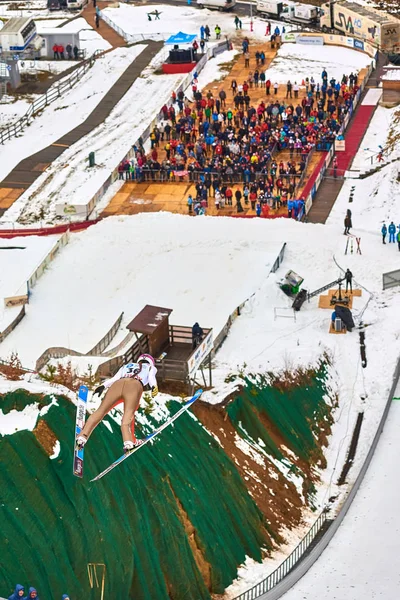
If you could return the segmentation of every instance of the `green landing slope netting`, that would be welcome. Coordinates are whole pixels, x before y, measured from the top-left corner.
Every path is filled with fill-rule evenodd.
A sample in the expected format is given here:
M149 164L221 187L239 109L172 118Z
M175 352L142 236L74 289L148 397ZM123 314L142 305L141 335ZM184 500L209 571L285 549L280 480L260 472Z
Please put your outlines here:
M275 459L287 462L275 439L262 423L260 416L264 415L281 441L299 457L309 462L315 452L319 451L318 436L318 424L325 420L331 422L330 407L324 400L324 396L328 394L325 382L326 376L326 366L322 364L314 376L304 385L298 385L289 389L283 393L277 388L270 385L256 386L249 379L245 380L245 385L236 399L227 406L228 414L239 433L244 437L255 442L261 440L265 445L264 450Z
M52 406L42 418L61 443L60 454L51 460L33 432L23 431L0 438L0 596L7 597L18 583L36 586L42 598L56 598L67 592L74 598L99 599L99 592L90 590L87 573L87 563L105 563L106 569L106 597L122 597L137 600L210 600L209 590L219 594L236 577L237 567L247 556L261 560L261 547L265 546L266 521L248 493L233 462L191 414L184 414L153 443L146 446L100 481L92 484L88 481L120 455L122 446L119 426L111 417L105 419L109 426L100 424L91 437L85 452L85 476L83 481L72 476L72 453L74 437L75 407L66 399L58 397L58 406ZM7 407L21 409L40 400L41 406L51 403L50 397L41 398L19 391L6 396ZM182 406L173 400L169 408L173 414Z

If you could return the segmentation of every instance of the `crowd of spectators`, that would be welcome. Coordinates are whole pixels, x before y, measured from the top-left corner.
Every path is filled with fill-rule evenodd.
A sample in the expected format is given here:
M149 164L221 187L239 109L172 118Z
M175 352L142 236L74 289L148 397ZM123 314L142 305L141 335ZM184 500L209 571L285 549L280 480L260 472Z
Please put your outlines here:
M36 588L30 587L28 592L25 596L25 588L22 584L17 584L15 588L14 593L9 596L8 600L40 600ZM62 600L70 600L70 596L67 594L62 594Z
M197 76L193 80L191 102L183 91L173 93L170 104L162 107L159 121L150 134L151 148L147 154L142 145L135 146L132 161L126 161L119 166L119 178L141 181L178 181L184 178L203 187L203 195L215 197L215 191L239 183L244 184L243 196L251 202L250 193L257 194L256 202L265 203L271 208L278 208L299 195L296 188L303 178L310 152L329 149L340 131L345 115L352 110L354 96L359 89L357 74L343 75L340 82L323 70L320 82L308 77L298 83L289 80L286 85L286 99L277 99L279 84L266 78L268 73L264 68L265 53L257 51L253 58L255 67L244 82L231 80L230 90L222 89L215 94L209 89L202 93L197 87ZM259 87L265 89L265 98L257 102L252 101L253 90ZM249 41L244 39L243 54L249 53Z

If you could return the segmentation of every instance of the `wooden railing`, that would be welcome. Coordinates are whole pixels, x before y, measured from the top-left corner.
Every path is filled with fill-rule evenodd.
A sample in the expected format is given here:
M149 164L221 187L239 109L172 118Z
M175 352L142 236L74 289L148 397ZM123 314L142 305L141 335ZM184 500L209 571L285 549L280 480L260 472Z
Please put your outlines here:
M31 103L25 115L13 123L5 127L0 130L0 144L1 144L20 134L26 126L30 125L32 119L51 103L62 96L76 84L86 73L93 65L96 59L104 55L105 50L96 50L91 57L86 60L68 77L62 79L49 88L47 92L39 96L35 101Z

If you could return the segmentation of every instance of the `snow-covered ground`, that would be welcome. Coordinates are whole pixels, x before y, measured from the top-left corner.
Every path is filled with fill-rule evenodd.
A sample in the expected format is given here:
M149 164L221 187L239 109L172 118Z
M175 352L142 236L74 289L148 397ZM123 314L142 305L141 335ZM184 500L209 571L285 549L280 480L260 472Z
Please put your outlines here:
M221 382L216 398L221 397L222 381L230 366L246 361L249 371L257 371L257 365L266 360L268 369L290 367L315 358L325 347L332 355L337 375L331 383L337 391L340 403L326 455L328 467L321 475L321 484L318 489L318 505L323 508L330 497L338 495L336 506L341 505L343 490L335 485L346 457L358 411L364 411L364 420L355 458L347 480L350 485L354 482L371 444L391 387L392 375L400 353L400 323L397 310L399 287L382 292L382 273L400 268L398 244L382 245L380 231L382 222L398 221L398 161L366 179L346 181L325 226L317 225L307 229L307 236L311 236L316 228L324 231L327 237L322 246L309 240L307 252L316 259L313 268L315 275L322 251L327 253L331 235L337 236L336 261L344 268L350 267L356 280L364 287L363 296L354 303L353 317L360 318L369 325L365 330L368 366L365 370L361 368L357 333L326 337L326 326L322 332L321 319L313 320L320 310L312 310L315 299L301 309L295 326L288 318L276 323L262 311L263 305L250 308L246 323L238 330L246 310L234 324L230 334L217 356L222 368L220 376L214 373L214 381ZM351 511L349 530L345 529L347 517L340 529L338 541L334 540L313 568L285 598L314 600L324 595L330 600L345 597L349 600L371 600L377 597L394 598L399 594L399 579L383 566L392 563L400 522L397 517L398 487L384 461L377 465L375 470L382 468L386 482L377 480L369 506L369 493L361 492L364 506ZM367 162L365 148L384 146L395 110L378 107L352 164L362 166ZM233 598L268 575L277 565L276 556L262 566L250 560L239 571L240 579L227 589L226 598ZM343 218L348 208L352 210L353 234L361 237L362 256L356 254L344 256ZM385 534L375 540L365 514L378 515L386 514L387 527L380 522ZM290 261L288 244L283 271L290 267L304 276L301 264L307 259L303 254ZM332 270L326 269L318 281L333 279L340 273L331 262ZM238 343L242 349L251 345L255 348L251 358L238 352ZM384 485L388 498L386 509L379 506ZM277 292L272 290L271 305L282 306ZM381 551L385 536L389 539L390 552ZM386 160L396 159L400 153L397 146ZM373 485L370 480L361 490L371 490ZM350 190L354 185L353 202L349 203ZM257 330L265 339L257 344ZM305 279L306 289L313 289L319 285L310 285ZM386 447L380 456L388 456ZM351 542L354 533L356 543Z
M34 366L35 360L48 346L59 345L87 352L110 327L123 309L126 315L117 339L125 335L124 325L147 303L173 308L171 323L191 325L196 320L204 327L212 326L217 334L234 308L253 293L214 360L214 389L204 394L204 399L216 403L235 388L235 381L226 384L227 375L236 374L240 368L246 373L256 373L314 364L326 351L332 362L329 384L340 400L326 457L328 464L317 491L317 504L321 509L330 497L342 492L335 484L345 460L358 411L365 412L361 436L348 481L351 485L369 448L386 401L395 363L400 352L399 288L382 292L382 273L399 268L399 253L396 244L382 245L380 235L381 221L398 221L398 163L392 163L367 179L346 181L326 225L299 223L292 220L237 220L226 218L193 218L162 213L110 218L80 234L74 234L68 247L64 248L34 288L25 318L0 346L1 359L16 350L25 366ZM292 593L289 600L327 596L328 600L345 597L351 600L398 597L399 585L397 562L399 521L397 517L398 490L391 487L397 446L388 424L388 441L370 484L368 478L361 494L366 500L364 507L353 506L348 528L344 522L332 555L326 555ZM318 297L304 304L296 319L276 317L276 313L290 315L291 301L280 291L277 282L291 268L305 278L304 287L311 291L342 275L340 268L350 268L362 289L362 297L354 299L353 315L357 323L365 322L367 368L362 370L357 329L345 335L328 334L331 311L318 308ZM110 121L84 143L62 155L77 171L89 149L95 149L98 162L105 161L135 138L136 130L162 102L162 77L154 76L141 80L135 96L125 96L131 105L120 103ZM187 16L188 27L181 27L189 33L208 21L212 31L217 21L227 33L234 30L232 15L225 15L181 7L170 7L155 28L172 27L172 8ZM365 148L385 145L391 110L378 108L352 167L369 162ZM233 585L225 596L231 598L263 578L284 557L280 554L261 565L248 561L239 572L241 580ZM69 177L66 162L58 162L58 171L65 166L67 176L60 176L51 192L60 199L62 186L68 198L88 193L103 173L101 163L90 180ZM362 255L344 253L343 219L347 208L351 208L355 235L360 236ZM339 63L338 48L331 47L335 67L329 65L319 46L317 78L325 65L332 76L336 67L341 76L345 63ZM122 22L132 33L143 32L143 23L127 17L127 10L145 10L123 6L113 11L126 14ZM284 262L276 274L268 276L269 268L284 241L287 245ZM286 552L295 545L307 527L303 526L287 538ZM381 568L391 582L390 588L385 580L375 589L370 581L379 581L375 569ZM73 358L82 370L99 359ZM292 60L292 69L283 71L300 77L299 61ZM348 72L359 67L353 62L353 51L346 64ZM263 37L266 23L256 22L256 29ZM136 101L146 106L138 121ZM17 382L44 390L47 384ZM317 49L295 46L308 54L301 63ZM2 382L0 390L15 389L15 384ZM398 428L398 411L395 407L393 432ZM35 422L32 414L26 415L27 428ZM82 116L75 105L69 116ZM20 147L10 150L21 160ZM354 528L356 521L364 530L364 535ZM7 432L13 431L14 423L7 422ZM349 195L354 185L353 203L349 204ZM398 148L386 160L398 157ZM386 523L392 529L382 536ZM306 525L312 521L310 514L305 515ZM52 127L51 119L42 131ZM98 77L91 85L101 85ZM358 544L349 546L353 537ZM388 561L395 567L389 572ZM386 477L380 480L378 470Z
M0 129L8 125L10 125L20 118L25 115L28 110L30 105L39 95L31 94L17 100L12 96L6 95L1 98L0 103Z
M68 22L68 19L62 18L50 18L46 19L35 19L36 28L39 35L45 30L57 28L64 24Z
M398 471L398 458L400 451L400 384L394 395L399 399L393 400L386 423L373 459L359 490L343 522L322 556L293 589L283 596L284 600L296 600L303 598L310 600L336 600L343 598L350 600L394 599L400 596L400 577L397 558L400 551L400 520L398 516L400 499L400 486L397 475Z
M190 326L197 320L219 333L229 314L259 286L270 269L280 250L280 241L266 239L263 226L255 231L252 223L236 222L230 219L196 219L164 213L107 219L83 232L72 236L69 244L49 267L34 289L27 309L29 317L16 328L1 344L0 350L2 357L17 348L24 367L32 368L42 352L51 346L65 346L82 352L89 351L109 329L121 312L125 311L123 328L146 303L173 308L172 323ZM41 332L40 338L29 332L30 325ZM254 242L248 242L254 231ZM216 263L222 266L218 269L212 268ZM124 269L114 268L123 263Z
M0 163L0 179L4 178L22 159L46 147L84 121L130 64L144 49L146 45L139 45L129 48L119 48L108 53L96 61L92 68L86 73L77 86L50 105L38 116L33 120L29 128L26 128L21 136L6 142L7 151L2 153L2 159Z
M0 4L0 17L10 18L27 17L42 19L53 19L56 21L63 19L70 19L72 14L68 11L57 11L56 15L51 11L47 9L47 0L28 0L24 1L14 0L14 1Z
M158 10L161 14L160 19L149 22L147 16L148 6L120 3L118 8L107 7L103 13L125 32L132 35L161 34L169 35L176 34L179 28L188 34L196 34L200 36L200 25L209 25L211 32L210 45L217 42L214 31L216 24L222 28L221 39L227 36L231 37L248 35L251 40L265 41L266 21L259 18L253 17L253 32L250 32L250 16L242 17L243 29L237 32L234 21L234 12L222 12L204 9L200 10L194 6L190 7L183 4L179 6L172 6L165 4L151 5L152 10ZM285 23L286 31L291 31L293 27ZM282 28L282 21L277 25ZM272 22L274 27L276 22Z
M110 174L141 135L143 131L158 114L161 106L168 101L173 91L185 77L184 73L176 75L162 75L142 77L138 78L113 110L105 122L64 152L11 207L4 215L3 221L15 221L19 219L26 223L37 221L39 215L44 215L45 220L51 223L55 216L56 204L69 204L85 206L107 179ZM87 160L89 151L95 151L96 163L95 168L89 168Z
M357 72L371 63L371 58L366 54L342 47L325 45L326 46L318 46L318 52L315 47L293 43L285 43L279 50L277 55L266 72L268 78L279 83L285 83L290 79L299 83L306 77L314 77L315 81L320 82L322 71L326 68L328 75L328 79L334 78L340 81L344 73L348 75L352 72Z
M238 54L238 50L228 50L219 54L214 58L209 59L209 60L199 75L197 87L200 91L207 88L208 85L213 82L224 78L229 72L229 68L225 69L222 65L231 63ZM186 91L186 95L189 99L193 97L193 95L190 88Z
M28 237L18 237L10 239L0 239L0 312L3 307L3 298L9 296L27 293L26 282L36 268L53 247L59 236L30 236Z
M4 298L21 295L26 295L28 291L26 282L45 257L51 250L59 236L40 237L16 238L8 240L0 240L0 333L13 321L20 309L20 307L5 308ZM6 358L5 354L1 353L2 359Z
M111 48L111 45L92 27L88 23L83 17L77 19L69 20L63 24L62 29L63 32L74 32L79 33L80 48L86 50L86 56L89 56L97 50L107 50Z
M54 75L54 74L58 74L78 64L77 61L61 60L52 60L43 59L39 60L25 60L19 61L20 71L22 74L27 72L31 73L44 71Z

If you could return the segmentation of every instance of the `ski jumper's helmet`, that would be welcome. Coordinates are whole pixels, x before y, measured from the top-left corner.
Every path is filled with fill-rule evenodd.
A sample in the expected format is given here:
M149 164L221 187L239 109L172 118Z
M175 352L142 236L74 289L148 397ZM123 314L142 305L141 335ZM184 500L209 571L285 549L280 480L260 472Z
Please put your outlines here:
M143 354L139 356L138 361L139 362L145 362L149 364L151 366L155 366L155 361L153 357L151 355L147 354Z

